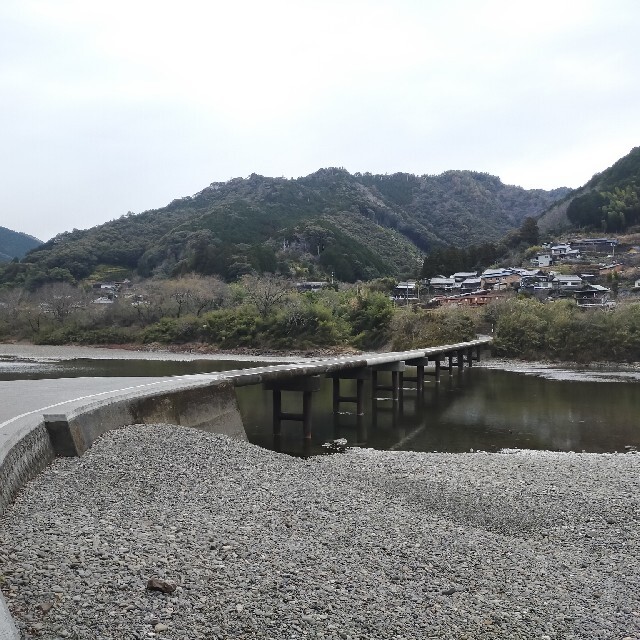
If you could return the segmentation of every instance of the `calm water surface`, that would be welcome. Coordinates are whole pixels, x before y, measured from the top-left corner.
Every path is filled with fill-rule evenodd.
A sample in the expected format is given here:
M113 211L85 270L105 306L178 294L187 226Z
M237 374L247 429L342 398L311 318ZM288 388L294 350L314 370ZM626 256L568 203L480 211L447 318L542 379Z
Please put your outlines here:
M520 448L592 452L625 451L629 447L640 447L640 384L636 381L619 382L565 381L496 370L473 368L443 376L439 385L431 378L425 379L425 392L421 399L407 382L399 407L379 392L380 398L372 398L369 385L365 383L365 416L354 415L355 405L341 404L342 414L332 415L332 380L323 380L322 389L313 396L313 438L309 445L303 444L301 423L283 422L281 439L274 443L271 419L271 394L256 386L237 389L238 402L249 440L261 446L297 455L323 453L322 443L338 438L346 438L348 445L397 450L460 452L475 450L495 451L504 448ZM197 360L191 361L101 360L84 359L52 362L0 360L0 380L83 377L142 376L166 376L202 373L259 366L259 362ZM299 394L283 392L283 411L299 412L301 401ZM341 384L341 395L355 395L355 382L344 380Z

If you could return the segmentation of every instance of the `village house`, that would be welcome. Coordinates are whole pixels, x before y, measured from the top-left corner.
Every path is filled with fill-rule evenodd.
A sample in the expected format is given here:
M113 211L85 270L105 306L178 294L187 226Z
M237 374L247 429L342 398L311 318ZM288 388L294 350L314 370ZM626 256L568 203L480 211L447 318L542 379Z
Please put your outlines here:
M574 239L570 240L571 249L576 249L583 252L596 253L615 253L615 250L618 244L618 240L614 238L600 237L602 238L594 238Z
M485 290L479 290L471 292L447 296L437 296L430 300L430 303L439 306L468 306L473 307L485 305L501 296L501 294Z
M408 281L406 282L400 282L395 286L391 299L397 302L407 301L407 302L415 302L419 301L419 285L414 281Z
M580 259L580 253L579 249L572 248L570 244L561 244L555 245L551 247L551 253L552 261L568 261L572 259Z
M464 280L477 277L478 274L476 270L472 272L456 272L450 277L453 278L456 283L460 284Z
M547 251L536 254L536 258L532 259L532 265L540 267L547 267L551 266L553 262L553 258L551 252Z
M317 292L321 290L326 287L328 283L321 281L306 281L296 283L296 287L297 291L302 292Z
M465 293L476 291L481 288L481 278L477 277L471 277L467 278L460 283L460 292Z
M438 291L445 292L452 291L455 285L455 280L452 278L446 278L442 276L430 278L429 285L433 293Z
M481 275L481 287L484 289L496 289L494 290L504 289L513 284L519 283L520 279L520 275L516 269L508 268L501 269L486 269Z
M577 289L578 287L582 286L583 282L579 276L573 275L569 275L555 274L551 282L553 289L561 292L569 290Z
M576 291L574 295L577 305L582 308L597 307L603 307L612 306L616 304L609 300L610 289L600 285L589 285L577 291Z

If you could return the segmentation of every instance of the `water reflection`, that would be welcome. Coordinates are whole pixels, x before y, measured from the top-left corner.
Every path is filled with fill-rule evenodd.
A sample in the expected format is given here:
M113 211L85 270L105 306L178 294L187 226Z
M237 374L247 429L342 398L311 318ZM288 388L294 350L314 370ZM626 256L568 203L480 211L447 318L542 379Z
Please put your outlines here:
M322 442L345 437L350 446L400 450L460 452L475 450L494 451L505 448L525 448L564 451L583 451L593 452L624 451L626 446L639 446L640 385L632 382L584 382L551 380L515 373L475 368L443 375L440 385L427 377L421 397L415 388L405 384L401 402L395 403L379 391L372 398L369 384L365 386L365 416L356 416L355 405L341 404L341 413L333 414L331 380L324 380L320 391L314 395L312 443L303 447L300 423L283 421L278 450L297 455L323 453ZM238 398L249 440L261 446L273 448L270 394L257 387L238 388ZM283 411L300 411L297 394L284 392ZM343 394L355 396L355 381L343 380Z

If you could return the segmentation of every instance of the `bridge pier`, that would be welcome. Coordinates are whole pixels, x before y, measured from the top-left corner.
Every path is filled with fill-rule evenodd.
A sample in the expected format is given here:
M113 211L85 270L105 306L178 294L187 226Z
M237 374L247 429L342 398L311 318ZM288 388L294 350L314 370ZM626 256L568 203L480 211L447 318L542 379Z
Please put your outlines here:
M453 370L454 362L453 355L453 351L448 353L444 355L448 358L448 364L447 366L449 374L451 375Z
M405 376L402 373L402 381L416 382L416 389L419 395L422 395L424 391L424 387L425 367L429 364L429 360L426 356L421 358L416 358L404 361L407 366L416 366L416 376Z
M364 368L340 371L330 373L327 377L333 378L333 414L339 413L339 405L343 402L350 402L356 404L356 415L364 415L364 381L372 378L371 370ZM356 381L356 396L342 396L340 393L340 381L343 379L351 379Z
M372 382L372 394L374 398L377 391L391 391L393 402L396 403L400 401L402 391L400 383L400 379L401 373L406 369L404 361L398 361L377 365L372 366L371 370ZM391 372L392 381L391 385L382 385L378 384L378 372L387 371Z
M296 378L270 381L263 384L263 389L272 391L273 431L274 437L279 437L281 433L281 424L283 420L296 421L302 422L303 432L303 437L306 441L311 439L312 423L312 394L320 390L321 382L320 376L308 376ZM302 392L302 413L282 412L282 391L289 391Z

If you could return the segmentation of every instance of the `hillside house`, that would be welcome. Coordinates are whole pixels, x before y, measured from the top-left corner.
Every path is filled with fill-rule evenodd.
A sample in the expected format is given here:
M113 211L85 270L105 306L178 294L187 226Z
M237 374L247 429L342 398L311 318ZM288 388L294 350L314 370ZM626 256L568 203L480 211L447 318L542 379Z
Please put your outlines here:
M520 274L514 269L486 269L481 275L481 287L484 289L493 289L497 290L506 288L510 285L519 283L520 279Z
M598 285L590 285L575 292L574 296L576 300L577 305L582 308L597 307L605 307L614 305L609 299L610 290L604 286Z
M404 301L408 303L411 302L419 302L419 285L414 281L408 281L406 282L399 282L394 288L392 298L395 302L400 302Z
M542 267L548 267L552 265L553 261L551 252L545 251L547 252L542 252L537 254L536 258L533 259L532 262L535 266Z
M551 253L552 261L568 261L572 259L577 259L581 258L579 249L572 248L570 244L559 244L551 247Z
M458 284L465 280L469 278L475 278L479 274L475 271L471 272L459 272L455 273L451 276L454 280Z
M456 283L453 278L446 278L441 276L439 277L435 277L430 279L429 284L433 292L447 292L452 291Z
M317 292L321 290L326 287L328 283L321 281L307 281L295 283L296 289L300 292Z
M503 295L495 292L482 289L471 292L447 296L437 296L430 300L430 304L438 306L464 306L475 307L485 305Z
M595 238L573 239L569 241L572 248L583 252L596 253L615 253L615 250L618 244L618 240L614 238L603 237L599 238Z
M581 287L583 283L582 279L578 276L574 275L566 275L556 274L551 281L553 289L560 291L572 290Z
M481 278L477 277L471 277L467 278L460 283L460 289L462 293L466 293L476 291L480 289L482 285Z

